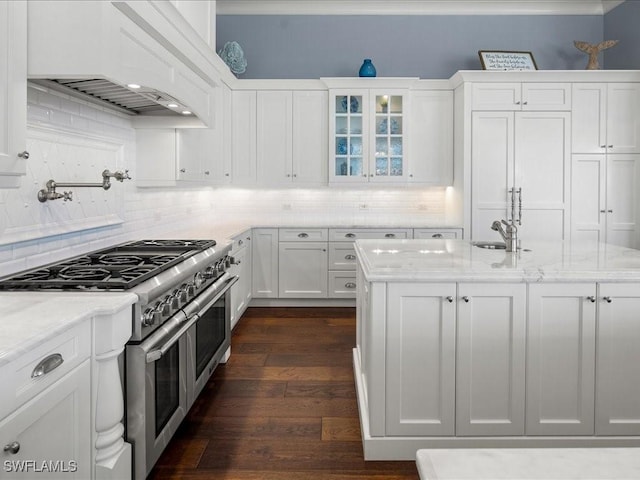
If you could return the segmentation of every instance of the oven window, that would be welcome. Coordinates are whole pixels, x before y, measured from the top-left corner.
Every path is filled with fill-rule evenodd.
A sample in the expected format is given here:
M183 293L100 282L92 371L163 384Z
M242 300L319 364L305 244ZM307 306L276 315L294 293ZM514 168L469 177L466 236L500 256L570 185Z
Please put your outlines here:
M156 437L160 435L165 426L179 406L179 345L178 341L158 360L155 363L155 376L156 380L155 397L155 407L156 417L155 421L156 431Z
M228 295L223 295L220 299L201 315L199 320L196 325L196 378L199 378L205 368L219 348L225 340L225 302Z

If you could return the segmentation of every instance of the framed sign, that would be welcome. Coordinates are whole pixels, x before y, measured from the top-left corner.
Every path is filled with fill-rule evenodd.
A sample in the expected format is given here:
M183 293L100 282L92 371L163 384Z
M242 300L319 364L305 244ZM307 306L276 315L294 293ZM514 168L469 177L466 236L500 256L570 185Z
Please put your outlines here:
M509 51L502 51L480 50L478 52L483 70L537 70L537 66L531 52Z

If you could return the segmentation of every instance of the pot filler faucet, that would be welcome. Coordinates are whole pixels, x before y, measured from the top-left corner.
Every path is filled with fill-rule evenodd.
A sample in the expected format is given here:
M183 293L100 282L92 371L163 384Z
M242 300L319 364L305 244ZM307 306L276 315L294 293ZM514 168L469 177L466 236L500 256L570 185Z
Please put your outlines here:
M513 252L517 251L517 233L518 231L514 221L513 220L509 222L502 220L501 222L496 220L491 224L491 229L498 232L502 237L505 242L506 246L506 252ZM502 225L503 223L506 227L506 232Z

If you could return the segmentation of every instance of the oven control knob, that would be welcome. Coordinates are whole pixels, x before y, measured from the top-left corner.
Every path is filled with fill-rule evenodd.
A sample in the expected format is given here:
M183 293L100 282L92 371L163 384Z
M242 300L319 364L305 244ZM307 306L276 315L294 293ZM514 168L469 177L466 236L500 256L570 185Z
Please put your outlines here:
M177 310L181 307L180 300L180 293L178 289L176 289L169 298L170 306L172 310Z
M183 284L180 288L178 294L179 302L182 304L186 304L184 303L188 302L189 298L188 288L186 284Z
M216 266L210 266L206 268L204 272L204 277L207 279L215 278L217 270Z
M233 257L227 256L225 258L225 266L227 269L231 267L232 264L235 264L235 260Z
M190 284L186 286L187 294L190 297L188 298L192 298L195 296L196 292L196 285L192 284Z
M156 316L158 312L157 312L155 308L147 308L143 313L141 318L142 324L142 325L147 327L150 326L154 325L156 322Z
M194 279L192 284L194 288L195 289L196 289L200 288L203 284L205 280L205 278L202 272L199 272L195 274Z
M171 313L170 297L166 296L163 301L163 302L158 305L157 310L159 311L160 315L164 317L168 317Z
M222 261L217 262L216 267L217 271L221 274L225 272L226 268L226 265L224 260L220 260Z

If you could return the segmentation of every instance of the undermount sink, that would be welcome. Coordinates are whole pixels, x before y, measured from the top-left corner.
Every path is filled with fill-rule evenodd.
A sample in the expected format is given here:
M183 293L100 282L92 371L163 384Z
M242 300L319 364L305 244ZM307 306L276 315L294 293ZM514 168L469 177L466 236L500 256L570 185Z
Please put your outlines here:
M490 242L480 241L478 242L473 242L472 244L477 247L487 249L506 249L506 244L503 242Z

